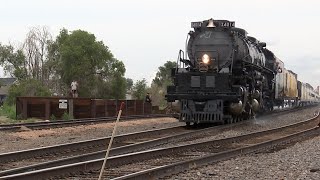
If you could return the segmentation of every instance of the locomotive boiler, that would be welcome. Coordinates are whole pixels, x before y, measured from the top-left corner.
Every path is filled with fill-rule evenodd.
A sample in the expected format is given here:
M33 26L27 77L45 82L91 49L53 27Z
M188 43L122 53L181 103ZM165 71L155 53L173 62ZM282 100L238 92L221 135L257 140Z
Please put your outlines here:
M253 117L258 112L272 110L274 104L275 88L275 75L281 70L273 53L266 48L266 43L258 41L256 38L248 36L246 30L235 27L235 22L224 20L216 20L210 19L203 21L190 23L193 30L189 32L185 52L180 49L177 65L172 71L173 85L167 87L167 93L166 98L168 102L179 102L180 111L179 120L187 123L187 125L201 123L230 123Z

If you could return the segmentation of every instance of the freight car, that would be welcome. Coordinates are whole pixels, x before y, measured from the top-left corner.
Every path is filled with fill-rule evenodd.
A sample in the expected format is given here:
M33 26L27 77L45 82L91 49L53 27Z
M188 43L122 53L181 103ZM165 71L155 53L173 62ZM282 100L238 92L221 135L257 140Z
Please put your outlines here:
M298 104L299 106L310 105L310 104L319 103L320 101L320 96L314 89L310 84L306 83L305 83L298 81L297 87L298 93L298 99L299 97Z
M285 68L283 62L274 55L271 51L266 48L266 43L257 40L256 38L248 36L246 30L235 27L235 22L226 20L216 20L210 19L204 21L196 22L192 22L191 26L194 30L188 33L186 48L185 52L180 49L177 63L177 67L172 70L172 77L174 82L172 86L168 86L166 98L168 102L174 102L179 105L179 120L187 123L187 125L201 123L231 123L254 117L256 113L268 111L271 111L275 105L282 106L287 104L292 106L303 103L305 98L304 93L305 88L304 84L300 84L300 92L298 88L297 74Z

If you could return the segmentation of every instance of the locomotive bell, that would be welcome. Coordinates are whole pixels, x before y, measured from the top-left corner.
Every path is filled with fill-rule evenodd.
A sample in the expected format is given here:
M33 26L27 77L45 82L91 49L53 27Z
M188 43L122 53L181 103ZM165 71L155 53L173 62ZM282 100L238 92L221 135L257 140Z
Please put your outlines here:
M212 28L216 27L214 24L214 23L213 19L209 19L209 23L208 23L207 27Z

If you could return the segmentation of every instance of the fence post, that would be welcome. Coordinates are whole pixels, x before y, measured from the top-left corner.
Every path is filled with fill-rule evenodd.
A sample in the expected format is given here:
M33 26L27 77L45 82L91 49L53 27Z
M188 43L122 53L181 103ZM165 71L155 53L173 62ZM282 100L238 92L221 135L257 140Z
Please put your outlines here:
M145 102L143 100L143 115L145 115Z
M74 108L73 104L74 106L73 102L73 98L68 99L69 101L68 105L69 107L69 116L75 118L74 115Z
M136 100L134 100L134 114L137 115L137 109L136 104Z
M105 117L108 117L108 100L103 100L105 101L104 105L105 103Z
M91 99L91 118L96 118L96 99Z
M126 120L127 119L128 113L128 100L125 100L126 110L126 114L125 112L126 116Z
M22 105L23 103L22 108L23 106L22 111L22 117L23 119L27 119L28 117L28 104L26 99L24 97L22 100Z
M116 106L115 111L115 115L113 116L117 116L118 103L118 98L116 101L115 99Z
M46 99L45 104L45 119L48 120L50 119L50 115L51 111L50 113L51 108L49 99Z

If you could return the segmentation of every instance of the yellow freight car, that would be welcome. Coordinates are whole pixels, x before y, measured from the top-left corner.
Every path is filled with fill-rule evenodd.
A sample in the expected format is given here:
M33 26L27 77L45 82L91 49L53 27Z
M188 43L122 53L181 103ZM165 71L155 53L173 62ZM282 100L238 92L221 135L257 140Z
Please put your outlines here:
M290 99L296 99L298 95L297 86L297 74L291 71L292 70L286 70L285 68L284 75L284 96L289 98Z

